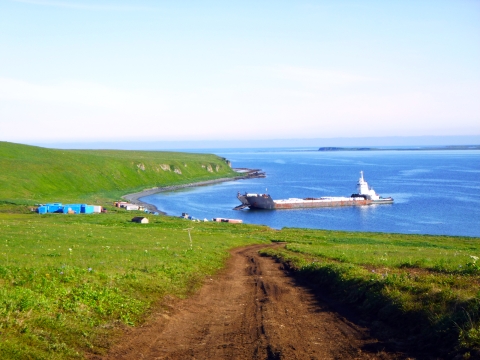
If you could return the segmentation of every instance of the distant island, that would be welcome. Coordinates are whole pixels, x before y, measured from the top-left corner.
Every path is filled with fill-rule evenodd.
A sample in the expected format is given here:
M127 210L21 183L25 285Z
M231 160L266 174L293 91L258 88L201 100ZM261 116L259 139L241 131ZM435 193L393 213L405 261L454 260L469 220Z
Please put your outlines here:
M320 147L317 151L325 151L329 152L340 151L402 151L411 151L444 150L480 150L480 145L451 145L447 146L429 146L407 147L352 147Z

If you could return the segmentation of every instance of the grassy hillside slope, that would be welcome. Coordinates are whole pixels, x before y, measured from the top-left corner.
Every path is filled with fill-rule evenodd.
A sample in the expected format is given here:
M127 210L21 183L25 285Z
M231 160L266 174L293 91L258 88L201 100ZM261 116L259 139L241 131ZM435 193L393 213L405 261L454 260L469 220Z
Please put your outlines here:
M212 222L198 223L172 217L149 215L150 224L131 223L132 213L114 211L104 214L73 216L54 214L0 214L0 321L0 360L27 359L81 359L106 352L111 340L119 329L141 323L152 308L161 306L163 298L184 297L198 289L207 275L213 274L223 267L229 248L265 242L265 234L273 231L265 227ZM186 228L191 228L191 241Z
M346 232L284 228L276 234L275 241L286 241L285 249L271 249L264 252L284 263L299 278L330 297L334 302L346 304L350 309L355 309L376 335L384 340L394 339L401 349L426 354L418 358L431 359L435 358L450 359L478 359L480 355L480 238L420 235Z
M383 341L400 349L427 355L415 359L454 359L475 359L480 350L480 268L477 261L480 254L480 239L472 238L291 229L274 230L263 226L209 222L196 223L180 218L149 215L150 224L136 224L131 222L132 213L120 210L101 214L74 216L51 214L0 214L0 359L81 359L105 353L120 328L141 324L152 309L162 312L162 299L187 296L200 287L205 277L218 271L228 256L227 249L248 244L286 241L286 248L264 251L289 266L300 280L306 279L311 289L330 297L333 303L344 303ZM190 242L187 228L192 229Z
M223 158L209 154L194 154L174 152L100 150L65 150L51 149L4 142L0 143L0 201L23 202L32 203L52 201L96 201L117 198L125 193L137 191L150 187L182 184L225 177L231 177L235 175Z

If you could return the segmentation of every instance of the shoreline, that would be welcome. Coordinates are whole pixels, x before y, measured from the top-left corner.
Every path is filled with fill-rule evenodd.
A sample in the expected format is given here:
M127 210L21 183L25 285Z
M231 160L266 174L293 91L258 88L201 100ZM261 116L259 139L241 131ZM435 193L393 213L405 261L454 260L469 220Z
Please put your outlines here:
M185 184L167 186L163 187L155 187L138 192L124 195L121 197L133 204L143 206L151 212L157 212L162 215L168 215L168 214L158 209L155 205L139 200L140 198L163 192L174 191L180 189L192 187L212 185L217 183L240 180L265 177L265 173L258 169L237 168L237 172L244 175L240 175L229 178L221 178Z

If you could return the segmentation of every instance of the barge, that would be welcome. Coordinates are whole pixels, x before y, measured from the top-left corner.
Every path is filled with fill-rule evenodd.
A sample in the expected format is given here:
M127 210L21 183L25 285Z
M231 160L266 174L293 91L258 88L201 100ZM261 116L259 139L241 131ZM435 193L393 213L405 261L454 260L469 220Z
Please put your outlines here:
M284 209L307 208L333 207L342 206L360 206L378 204L391 204L395 201L390 197L384 198L378 195L373 189L369 187L363 176L362 170L357 185L357 193L353 194L349 197L331 197L309 198L293 198L277 200L272 199L269 194L246 193L242 195L238 192L237 197L242 204L236 207L237 211L245 208L256 209Z

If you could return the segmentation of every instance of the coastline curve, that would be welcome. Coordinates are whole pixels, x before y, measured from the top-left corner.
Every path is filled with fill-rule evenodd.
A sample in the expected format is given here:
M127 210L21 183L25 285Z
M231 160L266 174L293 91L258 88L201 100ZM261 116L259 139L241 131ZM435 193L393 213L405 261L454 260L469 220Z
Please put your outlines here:
M123 195L122 198L133 204L144 206L147 209L152 212L157 212L163 215L169 215L164 212L159 210L155 205L140 200L140 198L163 192L173 191L185 188L202 186L206 186L229 181L257 178L262 178L267 175L259 169L250 169L243 168L239 169L235 169L240 175L232 177L214 179L190 183L160 187L149 188L139 192Z

